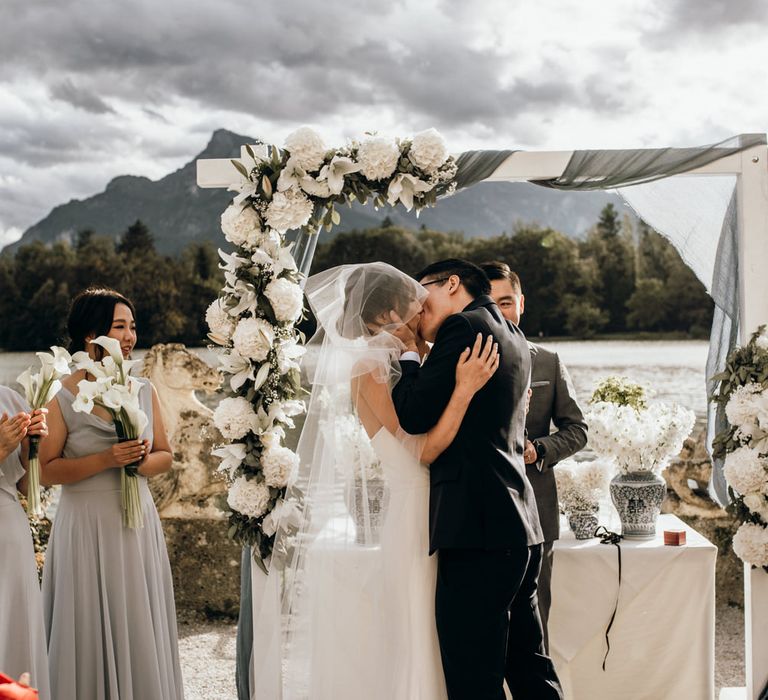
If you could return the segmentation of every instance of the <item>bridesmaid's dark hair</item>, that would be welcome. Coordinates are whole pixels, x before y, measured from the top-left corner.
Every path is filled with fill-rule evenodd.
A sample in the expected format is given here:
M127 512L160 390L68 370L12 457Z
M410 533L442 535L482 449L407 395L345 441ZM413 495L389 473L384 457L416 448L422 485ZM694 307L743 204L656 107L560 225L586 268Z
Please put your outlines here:
M75 296L71 304L67 324L69 339L69 352L87 351L86 344L86 337L90 335L96 337L108 334L112 326L115 306L120 303L126 305L135 317L135 309L133 303L127 298L113 289L101 287L91 287L81 292Z

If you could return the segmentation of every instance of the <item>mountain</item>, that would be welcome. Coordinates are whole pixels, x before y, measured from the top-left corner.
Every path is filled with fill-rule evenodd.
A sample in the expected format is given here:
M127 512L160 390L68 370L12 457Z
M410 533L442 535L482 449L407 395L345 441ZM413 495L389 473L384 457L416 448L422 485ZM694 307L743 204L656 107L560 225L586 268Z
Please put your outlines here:
M89 228L102 235L118 237L137 219L141 219L154 235L157 248L163 253L176 254L191 242L220 241L219 217L233 194L223 189L201 189L196 186L195 160L205 158L239 157L241 145L255 142L254 138L219 129L215 131L205 149L180 169L156 181L143 177L125 175L114 178L103 192L83 200L74 200L56 207L43 219L26 230L21 239L5 249L14 250L20 246L38 240L47 243L62 239L71 239L78 231ZM572 236L580 236L597 220L600 210L609 201L620 207L622 201L615 195L603 192L560 192L525 183L483 183L441 201L436 208L424 210L418 218L400 207L378 211L358 204L341 210L342 222L332 233L378 226L386 215L396 224L416 228L422 224L435 230L464 232L467 236L488 236L511 231L516 222L533 222L554 228Z

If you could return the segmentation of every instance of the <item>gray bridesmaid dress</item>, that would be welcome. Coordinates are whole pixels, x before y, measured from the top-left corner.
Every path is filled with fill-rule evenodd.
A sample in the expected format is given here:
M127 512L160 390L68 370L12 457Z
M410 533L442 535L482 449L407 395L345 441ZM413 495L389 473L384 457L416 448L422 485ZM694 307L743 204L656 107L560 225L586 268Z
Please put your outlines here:
M47 553L43 579L44 614L48 635L51 683L55 700L182 700L183 688L178 652L177 627L171 572L161 524L144 476L139 477L145 527L131 530L123 526L121 513L120 470L109 469L79 482L63 485ZM83 457L106 450L116 442L115 425L96 416L72 411L73 395L65 388L56 396L68 431L63 458ZM139 393L142 406L150 420L142 438L152 440L152 390L148 380L139 379L144 385Z
M18 449L0 463L0 671L15 678L26 672L30 673L33 686L38 688L40 700L51 700L43 610L32 539L26 514L17 499L16 483L24 474ZM0 386L0 414L5 411L10 417L29 408L21 397L10 389Z

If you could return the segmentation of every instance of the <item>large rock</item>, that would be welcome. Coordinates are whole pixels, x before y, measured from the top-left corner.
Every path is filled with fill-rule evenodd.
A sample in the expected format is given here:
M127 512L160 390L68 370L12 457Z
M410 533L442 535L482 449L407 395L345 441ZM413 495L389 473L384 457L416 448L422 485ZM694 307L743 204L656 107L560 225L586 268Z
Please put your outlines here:
M177 610L184 616L236 619L239 611L240 593L240 567L241 547L227 538L227 520L187 519L172 518L162 520L171 565Z

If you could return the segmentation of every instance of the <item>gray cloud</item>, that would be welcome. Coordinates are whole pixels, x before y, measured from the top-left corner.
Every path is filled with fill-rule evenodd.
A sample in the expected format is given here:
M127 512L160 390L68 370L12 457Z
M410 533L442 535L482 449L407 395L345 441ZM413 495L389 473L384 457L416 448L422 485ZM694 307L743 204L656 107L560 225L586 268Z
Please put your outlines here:
M51 88L51 96L56 99L66 102L75 107L94 114L114 113L114 111L109 105L96 95L84 89L76 87L70 79L66 79Z

